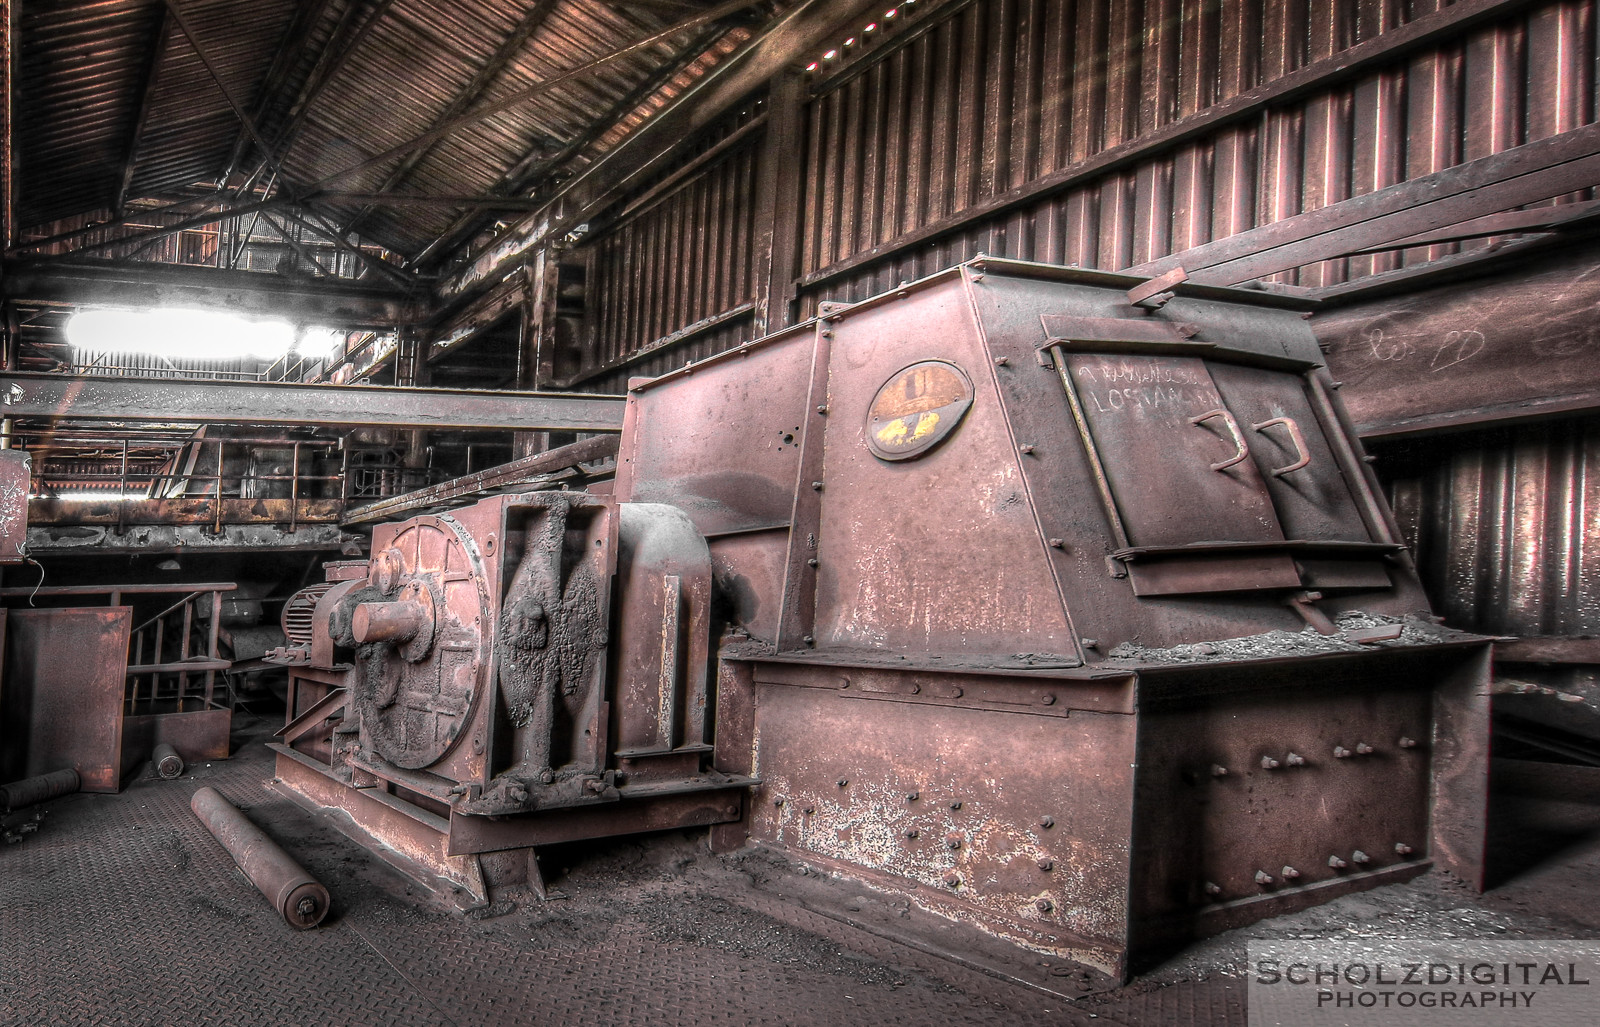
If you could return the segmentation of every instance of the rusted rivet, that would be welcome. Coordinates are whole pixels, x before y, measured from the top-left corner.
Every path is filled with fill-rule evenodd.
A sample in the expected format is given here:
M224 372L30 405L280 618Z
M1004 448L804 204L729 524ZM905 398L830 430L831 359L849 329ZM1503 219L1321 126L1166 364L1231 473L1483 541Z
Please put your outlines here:
M1254 876L1254 881L1259 885L1268 885L1274 883L1274 878L1263 871L1258 870Z
M1005 356L999 356L995 358L994 363L998 366L1008 366L1010 360Z
M1053 537L1048 540L1048 543L1051 548L1060 549L1064 548L1065 542L1063 538Z
M1260 762L1261 768L1269 770L1280 768L1280 762L1274 758L1267 756L1263 756Z
M1283 878L1291 880L1301 876L1300 872L1292 866L1285 865L1281 869L1280 873Z
M1222 887L1210 881L1204 883L1203 889L1206 894L1212 896L1219 895L1222 891Z
M834 337L834 332L830 329L824 329L821 333L821 337L830 339Z
M824 483L820 481L813 481L810 486L815 490L819 491L823 490Z
M725 808L728 816L737 816L739 812L739 807L735 805L730 805Z
M1030 444L1024 444L1018 447L1021 453L1030 455L1034 453L1035 449L1034 445Z
M1293 752L1289 752L1285 759L1285 763L1289 766L1302 766L1306 764L1305 758Z
M960 800L956 800L951 802L950 807L953 810L960 810L963 804Z
M951 872L945 875L943 880L946 886L953 888L959 887L961 881L960 877L957 873Z
M1404 843L1396 843L1393 850L1399 855L1404 856L1409 855L1414 851L1412 847Z
M1228 772L1227 768L1219 764L1212 764L1210 768L1210 773L1212 777L1219 778L1227 776Z
M809 558L807 561L808 566L815 568L819 565L819 561L815 558Z
M1042 897L1035 901L1035 908L1042 913L1049 913L1053 908L1053 904L1050 899Z
M838 787L842 788L847 786L849 782L847 777L840 777L837 782Z
M1048 829L1052 828L1055 824L1053 817L1046 815L1040 819L1039 824L1041 828Z
M1352 853L1351 861L1360 864L1365 864L1371 862L1371 857L1362 850L1357 850Z
M919 793L915 791L906 793L906 801L910 802L915 801L919 798Z
M909 839L916 839L919 835L919 830L913 827L906 830L904 835Z
M815 641L814 636L807 635L801 640L807 645L813 645Z
M1342 746L1336 745L1333 750L1333 757L1340 759L1349 758L1352 754L1351 750L1347 749Z
M1100 648L1100 642L1097 638L1081 637L1080 643L1084 649L1097 650Z
M952 849L958 849L962 841L962 834L953 832L946 835L946 842L948 847Z
M1047 857L1041 857L1036 860L1036 866L1043 871L1049 871L1053 869L1054 865L1054 859Z
M1398 746L1402 748L1415 748L1419 745L1416 740L1407 736L1401 736L1398 740Z
M1337 855L1331 855L1327 862L1328 866L1335 869L1344 869L1348 863Z
M1356 753L1362 755L1367 755L1375 752L1374 747L1364 742L1359 742L1355 748Z
M818 415L825 415L828 413L828 409L827 405L820 405L816 408Z
M780 807L784 805L786 801L785 797L781 795L773 797L773 804L778 807Z

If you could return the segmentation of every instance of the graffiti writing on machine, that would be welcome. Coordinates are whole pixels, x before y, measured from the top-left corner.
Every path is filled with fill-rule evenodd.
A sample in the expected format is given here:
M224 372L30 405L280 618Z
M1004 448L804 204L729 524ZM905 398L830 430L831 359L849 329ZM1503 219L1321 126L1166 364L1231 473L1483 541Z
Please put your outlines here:
M923 455L950 435L972 405L974 393L970 378L956 365L941 360L927 360L909 366L896 373L877 392L870 407L866 429L868 448L879 458L890 461L908 460Z

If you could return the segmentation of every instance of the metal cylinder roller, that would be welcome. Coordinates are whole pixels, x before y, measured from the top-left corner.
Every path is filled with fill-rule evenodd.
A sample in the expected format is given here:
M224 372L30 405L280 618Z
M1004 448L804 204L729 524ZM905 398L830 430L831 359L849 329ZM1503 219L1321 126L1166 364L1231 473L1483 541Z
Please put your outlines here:
M269 901L291 927L302 930L318 926L329 910L329 895L326 888L314 879L288 854L214 789L201 786L191 800L191 809L209 831L230 854L249 880Z
M155 746L152 755L152 762L159 777L165 780L177 779L184 772L185 766L183 759L176 751L173 746L167 743L161 743Z
M24 808L56 797L78 791L81 785L79 774L75 769L69 768L0 786L0 809L9 810Z
M363 644L382 641L403 642L414 638L427 625L427 613L418 603L403 602L370 602L356 605L352 618L352 633L356 641Z

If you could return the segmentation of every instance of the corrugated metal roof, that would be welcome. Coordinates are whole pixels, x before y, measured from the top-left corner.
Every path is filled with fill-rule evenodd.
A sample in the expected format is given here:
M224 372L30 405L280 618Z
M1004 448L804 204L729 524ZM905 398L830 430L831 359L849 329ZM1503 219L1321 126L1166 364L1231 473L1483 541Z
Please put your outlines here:
M180 0L179 9L233 98L256 118L261 135L284 148L282 170L291 185L313 183L416 138L454 114L492 104L660 31L693 11L586 0ZM161 0L105 0L92 4L35 0L22 6L17 148L20 182L19 223L27 227L115 205L123 189L124 167L133 146L133 174L125 198L179 195L199 182L219 182L246 137L230 103ZM679 62L689 31L628 55L443 137L412 158L402 153L328 184L342 193L395 192L474 196L506 188L518 169L588 137L588 144L572 158L579 163L616 143L619 106L655 75ZM343 224L357 219L360 234L399 253L415 254L446 231L459 230L462 211L438 206L378 207L336 207ZM654 105L688 87L751 33L737 26L661 88ZM537 26L514 50L507 46L530 11ZM238 179L260 164L259 149L246 145ZM503 66L483 83L481 73L504 46ZM625 129L638 123L639 98L634 96Z

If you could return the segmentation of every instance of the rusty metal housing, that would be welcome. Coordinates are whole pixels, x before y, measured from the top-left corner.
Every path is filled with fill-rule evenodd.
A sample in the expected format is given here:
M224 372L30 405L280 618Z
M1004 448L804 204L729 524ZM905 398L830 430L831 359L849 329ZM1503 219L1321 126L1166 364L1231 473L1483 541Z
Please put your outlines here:
M531 492L377 527L370 561L331 565L330 582L305 592L312 637L280 653L294 680L277 775L307 803L340 809L416 875L472 906L506 885L541 888L536 847L570 839L710 823L714 846L772 845L1018 943L1121 974L1195 936L1435 868L1480 882L1487 775L1487 640L1438 627L1323 366L1301 302L1275 294L983 258L630 388L615 485L592 493Z

